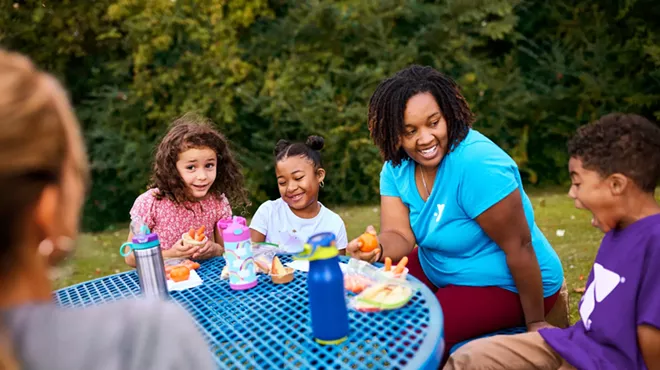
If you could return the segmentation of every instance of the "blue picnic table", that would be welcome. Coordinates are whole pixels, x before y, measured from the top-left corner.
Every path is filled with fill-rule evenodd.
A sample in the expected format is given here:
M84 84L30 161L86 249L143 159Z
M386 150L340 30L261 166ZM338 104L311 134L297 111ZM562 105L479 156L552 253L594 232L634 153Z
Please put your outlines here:
M219 257L202 262L198 272L204 283L198 287L170 293L172 298L192 315L215 357L219 369L275 369L293 368L318 369L437 369L444 349L443 334L443 315L438 301L429 289L420 283L420 288L406 306L397 310L374 313L363 313L349 310L350 332L348 340L336 346L321 346L312 339L308 303L306 273L296 270L293 282L283 285L274 285L268 276L259 275L259 283L255 288L245 291L233 291L226 280L219 280L225 261ZM84 307L140 296L138 277L134 270L85 282L55 291L55 300L61 307ZM290 261L285 256L283 262ZM416 281L414 277L407 278Z

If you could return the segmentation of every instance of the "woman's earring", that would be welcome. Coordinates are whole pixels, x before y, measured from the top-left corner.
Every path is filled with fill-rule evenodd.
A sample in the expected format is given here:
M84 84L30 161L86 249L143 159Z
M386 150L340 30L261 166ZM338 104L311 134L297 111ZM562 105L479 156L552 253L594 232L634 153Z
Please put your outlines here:
M321 181L319 184L319 185L322 189L324 186L324 181Z
M49 239L45 239L39 244L38 249L38 254L44 257L49 257L53 252L55 248L54 243Z
M38 254L44 257L50 257L56 250L62 252L66 253L71 252L74 248L74 244L73 239L65 236L61 236L56 239L56 242L51 241L51 239L45 239L39 244L38 249Z

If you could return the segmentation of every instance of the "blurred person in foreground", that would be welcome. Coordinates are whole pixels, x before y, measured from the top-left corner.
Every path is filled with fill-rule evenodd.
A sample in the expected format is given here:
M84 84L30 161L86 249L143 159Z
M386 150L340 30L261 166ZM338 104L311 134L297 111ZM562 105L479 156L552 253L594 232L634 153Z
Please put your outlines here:
M174 304L148 300L130 300L87 308L64 309L54 305L48 271L72 251L79 224L79 218L89 177L88 164L79 127L64 90L53 77L36 69L28 58L0 49L0 239L3 243L0 252L0 362L0 369L210 369L215 368L208 347L186 312Z

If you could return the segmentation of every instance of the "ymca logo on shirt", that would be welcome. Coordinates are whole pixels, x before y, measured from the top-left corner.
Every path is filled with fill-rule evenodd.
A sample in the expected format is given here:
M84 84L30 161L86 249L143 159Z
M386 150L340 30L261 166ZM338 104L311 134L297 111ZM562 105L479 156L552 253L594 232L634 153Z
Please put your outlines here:
M435 217L435 221L437 224L440 220L445 207L445 204L437 204L437 211L432 215Z
M618 274L603 267L603 266L595 262L594 267L594 280L588 286L582 299L582 303L579 310L581 318L586 329L586 330L590 330L592 322L590 318L596 307L596 303L602 302L618 285L625 283L625 277L622 277Z

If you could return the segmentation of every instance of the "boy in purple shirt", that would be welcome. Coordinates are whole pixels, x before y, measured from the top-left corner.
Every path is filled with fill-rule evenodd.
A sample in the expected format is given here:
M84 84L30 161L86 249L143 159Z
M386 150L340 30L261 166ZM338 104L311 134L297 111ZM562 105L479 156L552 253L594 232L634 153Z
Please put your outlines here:
M574 199L576 208L589 210L593 215L592 225L603 231L605 235L596 257L579 310L581 319L574 325L566 329L550 328L518 335L492 337L470 342L451 356L445 369L660 369L660 206L653 196L660 177L660 128L644 118L636 115L609 114L592 124L580 128L569 144L569 168L572 184L568 195Z

